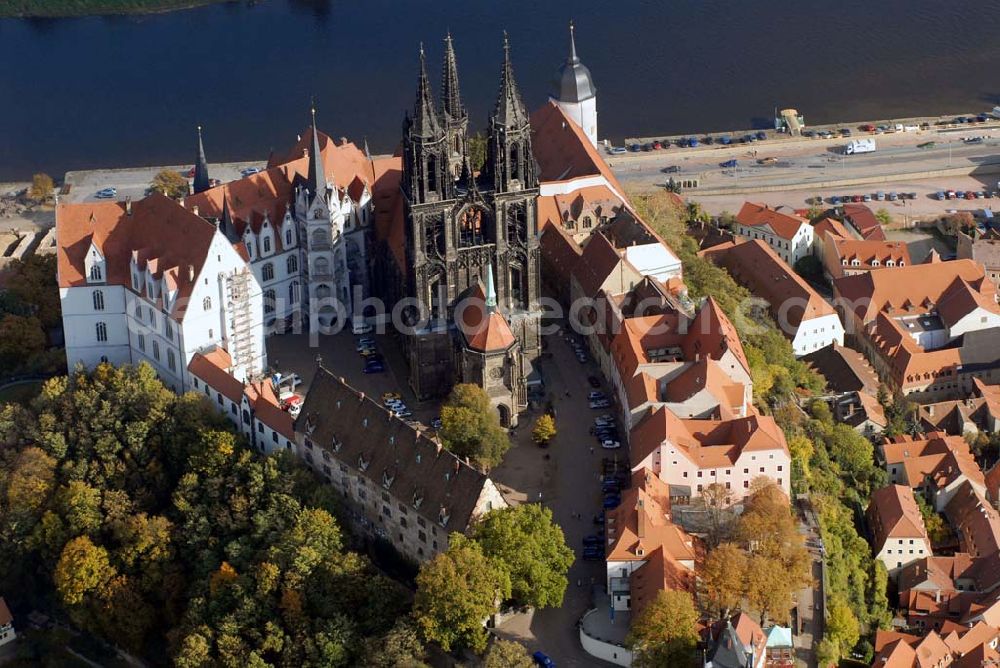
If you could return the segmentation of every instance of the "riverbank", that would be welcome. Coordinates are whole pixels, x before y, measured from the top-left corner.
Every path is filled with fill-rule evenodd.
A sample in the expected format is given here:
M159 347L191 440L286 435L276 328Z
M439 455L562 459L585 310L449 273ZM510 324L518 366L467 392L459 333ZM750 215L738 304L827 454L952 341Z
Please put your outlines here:
M105 15L120 15L161 13L194 8L205 5L232 1L234 0L7 0L0 4L0 18L54 18Z

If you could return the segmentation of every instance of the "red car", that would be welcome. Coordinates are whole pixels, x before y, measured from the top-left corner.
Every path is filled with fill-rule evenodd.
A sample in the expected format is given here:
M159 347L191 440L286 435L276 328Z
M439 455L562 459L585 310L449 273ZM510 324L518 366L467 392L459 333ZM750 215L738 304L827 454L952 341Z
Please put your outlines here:
M862 202L863 199L861 195L856 195L851 196L851 201L856 203L861 202Z
M976 195L974 191L967 191L965 194L965 198L966 200L975 199Z
M661 143L658 141L654 141L653 144L653 149L656 150L660 150L663 148Z
M864 124L859 127L859 129L865 132L872 132L875 130L875 126L871 124Z

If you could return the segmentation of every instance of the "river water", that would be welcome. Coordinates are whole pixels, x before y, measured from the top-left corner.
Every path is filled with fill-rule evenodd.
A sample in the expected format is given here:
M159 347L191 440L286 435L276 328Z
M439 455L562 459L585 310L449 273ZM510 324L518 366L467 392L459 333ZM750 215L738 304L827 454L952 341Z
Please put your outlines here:
M1000 0L627 0L577 0L572 4L540 0L263 0L254 4L237 2L154 16L43 20L0 20L0 180L25 179L40 169L60 176L66 169L192 162L195 126L202 123L211 161L264 159L272 149L285 150L308 123L309 99L315 96L321 128L331 135L368 140L373 152L391 152L399 140L402 115L414 98L417 44L424 41L436 88L444 33L449 28L455 39L463 94L475 129L484 127L499 81L502 29L510 32L516 76L531 109L543 103L554 71L567 53L567 21L576 21L579 53L598 86L599 135L619 141L626 135L695 133L770 124L775 107L797 107L810 123L984 111L1000 102Z

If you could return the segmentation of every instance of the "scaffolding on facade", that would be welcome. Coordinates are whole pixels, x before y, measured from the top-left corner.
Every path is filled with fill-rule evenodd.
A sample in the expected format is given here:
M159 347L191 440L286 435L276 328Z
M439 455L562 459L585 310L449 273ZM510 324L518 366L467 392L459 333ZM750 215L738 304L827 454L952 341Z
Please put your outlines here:
M243 367L249 375L255 371L257 355L254 322L254 315L251 302L251 291L254 284L253 276L247 268L231 274L226 278L227 298L227 311L229 318L229 351L234 367Z

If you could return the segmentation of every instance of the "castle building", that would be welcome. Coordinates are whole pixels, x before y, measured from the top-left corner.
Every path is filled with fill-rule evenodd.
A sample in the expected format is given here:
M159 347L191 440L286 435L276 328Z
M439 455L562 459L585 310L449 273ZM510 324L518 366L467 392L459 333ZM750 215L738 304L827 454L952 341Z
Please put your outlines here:
M592 144L597 146L597 124L596 91L589 69L582 63L576 51L574 26L570 23L570 50L566 61L557 71L552 83L552 88L549 99L557 104L565 114L580 126Z
M538 171L533 152L530 119L514 79L509 46L505 36L499 93L487 129L485 164L479 169L470 163L467 132L468 120L459 95L457 68L451 38L446 39L443 94L440 107L434 102L421 47L417 92L413 113L404 119L401 185L402 200L392 224L403 226L404 261L376 265L375 274L382 276L380 293L388 305L405 298L414 303L403 311L405 347L410 368L410 385L419 397L445 393L454 382L466 381L464 372L470 369L457 353L469 342L467 328L455 327L455 308L489 281L495 294L495 304L481 322L485 327L502 318L520 350L510 358L530 363L540 353L539 236L537 219ZM501 416L509 425L526 402L520 370L504 382L522 386L513 391L517 404L500 409Z

